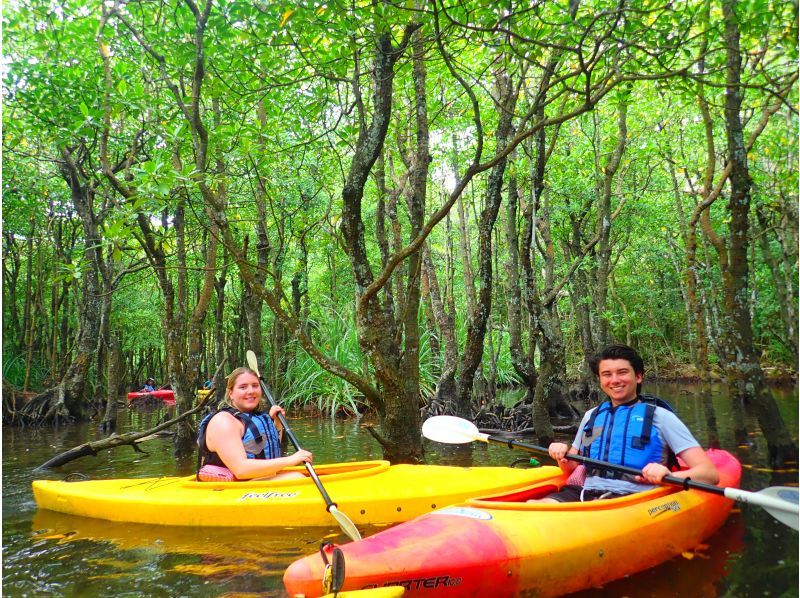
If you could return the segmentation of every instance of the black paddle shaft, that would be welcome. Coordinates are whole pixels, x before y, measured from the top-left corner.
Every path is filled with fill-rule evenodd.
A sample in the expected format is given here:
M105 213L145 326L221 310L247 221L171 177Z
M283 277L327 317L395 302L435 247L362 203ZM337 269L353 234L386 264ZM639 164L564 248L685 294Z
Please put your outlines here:
M635 476L642 476L642 471L633 468L597 460L577 454L566 454L566 459L602 469L614 471ZM709 492L724 496L725 489L721 487L691 480L690 478L681 478L671 475L667 475L662 479L662 483L667 483L683 487L684 490L692 488ZM549 456L549 451L544 447L494 436L488 436L487 440L497 443L504 444L511 448L517 447L533 452Z
M336 505L332 500L323 486L318 476L310 463L304 462L305 467L321 494L327 506L327 510L330 511L331 507L336 507ZM283 413L278 412L278 418L283 427L284 432L286 433L296 450L301 450L300 444L288 425ZM261 388L263 392L272 406L278 406L278 405L262 378L258 375Z

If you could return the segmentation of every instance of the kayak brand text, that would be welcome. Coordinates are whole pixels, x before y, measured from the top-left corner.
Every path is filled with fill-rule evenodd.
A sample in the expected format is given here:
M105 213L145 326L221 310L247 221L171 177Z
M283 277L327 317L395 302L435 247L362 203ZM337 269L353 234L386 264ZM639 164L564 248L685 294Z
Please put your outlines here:
M298 495L298 492L276 492L249 492L243 495L239 500L260 500L283 499L293 498Z
M452 577L447 575L424 578L420 578L405 580L393 581L383 584L383 587L401 586L407 590L417 590L422 588L429 589L452 587L460 586L462 582L462 578L458 577ZM379 584L369 584L362 587L362 589L371 589L378 588Z
M648 513L652 518L663 513L669 511L677 512L681 510L680 504L676 501L673 501L648 509Z

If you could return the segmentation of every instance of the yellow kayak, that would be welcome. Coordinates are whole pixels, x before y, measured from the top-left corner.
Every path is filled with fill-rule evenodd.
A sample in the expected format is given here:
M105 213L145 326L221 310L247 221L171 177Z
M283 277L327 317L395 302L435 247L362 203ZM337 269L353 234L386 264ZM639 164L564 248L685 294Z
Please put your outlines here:
M222 482L197 482L194 476L63 482L39 479L33 482L34 497L39 508L87 517L137 523L186 526L277 527L330 526L333 520L317 488L311 479ZM368 461L315 466L322 483L339 510L357 525L390 525L408 520L433 510L480 495L508 491L560 476L560 468L547 466L534 469L516 469L505 467L457 467L426 465L390 465L388 461ZM305 468L288 468L304 473Z

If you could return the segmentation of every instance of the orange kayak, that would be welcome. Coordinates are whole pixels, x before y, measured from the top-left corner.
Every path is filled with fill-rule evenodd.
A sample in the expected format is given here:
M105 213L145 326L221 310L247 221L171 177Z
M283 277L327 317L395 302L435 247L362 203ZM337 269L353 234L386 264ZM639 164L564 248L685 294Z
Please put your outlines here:
M652 567L695 548L724 524L733 501L712 493L667 486L619 498L580 503L525 503L526 499L544 496L564 483L564 477L537 483L521 490L475 499L423 515L360 541L340 546L345 558L346 574L343 591L399 585L405 588L407 596L459 597L467 596L556 596L603 584ZM290 595L321 596L324 565L319 553L295 561L284 574L284 584ZM742 468L736 458L724 451L710 449L707 453L720 472L720 486L738 487Z

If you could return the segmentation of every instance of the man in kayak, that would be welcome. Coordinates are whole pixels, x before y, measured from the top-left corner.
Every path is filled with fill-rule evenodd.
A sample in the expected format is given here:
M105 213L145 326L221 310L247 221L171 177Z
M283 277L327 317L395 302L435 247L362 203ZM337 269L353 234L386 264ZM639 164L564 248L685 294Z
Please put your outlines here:
M156 390L155 385L156 387L156 381L152 378L147 378L144 385L141 390L140 392L152 392Z
M608 400L584 414L572 446L554 441L548 448L549 454L566 474L572 474L566 485L558 492L543 498L539 502L568 502L613 497L651 489L667 475L713 484L718 483L718 472L690 431L666 403L654 397L647 397L640 394L644 370L643 360L634 349L624 345L609 345L593 358L590 366ZM640 469L641 476L626 476L604 469L587 467L585 480L581 482L576 462L565 459L566 454L579 454L590 458ZM667 467L670 454L675 455L687 465L686 469L673 472Z
M281 472L284 468L312 462L312 453L302 449L289 456L281 456L280 440L283 428L277 414L285 412L280 406L274 406L265 414L261 409L262 393L258 376L248 368L241 367L235 370L227 377L226 394L229 406L203 418L198 429L199 459L198 479L202 481L225 481L259 479L283 479L305 477L299 472Z

